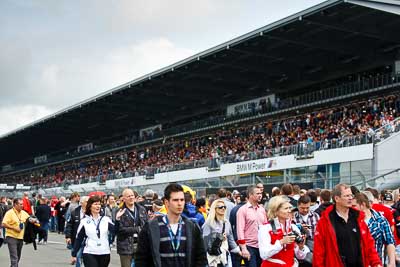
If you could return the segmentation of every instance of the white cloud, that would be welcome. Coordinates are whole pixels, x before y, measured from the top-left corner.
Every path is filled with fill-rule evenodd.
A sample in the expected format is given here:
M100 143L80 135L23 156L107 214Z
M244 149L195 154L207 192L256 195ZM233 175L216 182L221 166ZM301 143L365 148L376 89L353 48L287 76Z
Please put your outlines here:
M49 115L55 111L51 110L44 106L30 105L21 106L19 105L14 106L8 106L0 108L0 118L7 118L0 125L0 136L11 131L16 129L22 126L22 125L26 125L44 117Z

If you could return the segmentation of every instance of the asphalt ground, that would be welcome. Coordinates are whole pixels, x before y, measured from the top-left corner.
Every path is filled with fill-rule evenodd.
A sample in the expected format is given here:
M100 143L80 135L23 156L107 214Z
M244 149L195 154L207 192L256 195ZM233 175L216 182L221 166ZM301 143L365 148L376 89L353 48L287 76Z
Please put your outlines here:
M24 245L22 249L22 254L20 262L18 267L50 267L73 266L70 263L71 256L70 252L66 247L64 236L59 234L53 233L49 233L48 241L47 245L38 245L36 252L33 248L33 245L31 244ZM5 243L0 249L0 266L3 267L10 266L10 262L8 248ZM111 261L109 267L115 267L120 266L119 256L118 255L115 248L112 248L111 253Z

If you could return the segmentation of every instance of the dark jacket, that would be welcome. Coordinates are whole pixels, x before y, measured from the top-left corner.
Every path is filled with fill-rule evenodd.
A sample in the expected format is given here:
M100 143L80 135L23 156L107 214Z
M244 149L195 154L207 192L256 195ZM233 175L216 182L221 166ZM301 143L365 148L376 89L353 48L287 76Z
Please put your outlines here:
M76 238L77 232L80 222L80 214L82 207L83 206L78 206L78 207L74 209L71 213L71 216L69 216L66 226L65 231L65 238L69 238L71 239L71 243L73 246Z
M133 220L128 209L125 204L122 208L126 209L123 215L121 216L119 221L116 221L117 229L116 235L117 237L117 253L121 255L133 255L135 251L135 248L137 244L137 238L141 230L147 221L148 219L147 213L144 207L136 203L135 204L135 223Z
M160 230L158 218L156 218L146 223L139 236L138 249L137 253L135 256L135 267L162 267L159 249L160 239ZM206 253L202 236L201 231L198 225L194 223L189 219L182 217L186 227L186 262L185 267L205 267L207 263Z
M48 223L50 219L50 216L51 210L49 206L45 204L40 204L36 209L36 210L35 214L38 220L42 223L46 222Z

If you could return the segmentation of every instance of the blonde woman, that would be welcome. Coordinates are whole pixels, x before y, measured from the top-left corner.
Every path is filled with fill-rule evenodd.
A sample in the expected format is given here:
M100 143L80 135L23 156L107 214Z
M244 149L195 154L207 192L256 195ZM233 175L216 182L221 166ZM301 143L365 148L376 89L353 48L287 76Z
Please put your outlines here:
M291 223L291 212L292 206L286 196L276 196L271 198L268 205L268 223L259 227L258 237L260 257L263 259L261 267L286 267L299 266L294 256L298 259L304 259L310 250L304 244L304 239L296 225Z
M203 229L203 234L206 250L207 248L207 258L209 267L223 267L228 266L229 252L241 254L240 249L234 240L232 230L229 221L225 218L226 206L223 200L219 199L212 202L210 209L209 214L206 221L202 227Z

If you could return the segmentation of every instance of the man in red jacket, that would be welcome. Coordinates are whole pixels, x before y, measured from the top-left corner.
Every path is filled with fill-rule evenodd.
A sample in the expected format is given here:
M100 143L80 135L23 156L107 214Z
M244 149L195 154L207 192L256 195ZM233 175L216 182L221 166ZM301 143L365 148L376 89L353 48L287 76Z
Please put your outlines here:
M313 267L342 267L346 266L359 267L381 267L382 265L379 257L375 249L374 241L364 220L364 214L357 210L351 208L353 196L350 187L344 184L337 184L332 192L332 197L335 204L329 207L323 212L317 225L314 240Z

